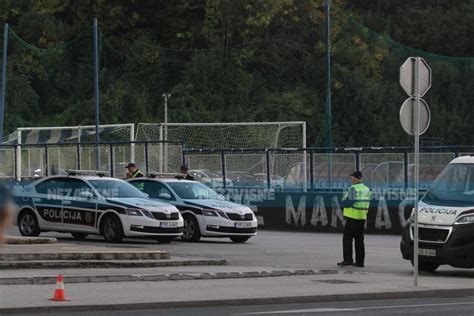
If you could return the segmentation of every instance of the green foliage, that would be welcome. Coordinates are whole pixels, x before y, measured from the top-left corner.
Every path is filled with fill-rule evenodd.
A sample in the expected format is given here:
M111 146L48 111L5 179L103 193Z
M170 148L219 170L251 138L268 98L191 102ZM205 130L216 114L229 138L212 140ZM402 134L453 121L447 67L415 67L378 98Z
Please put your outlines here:
M323 0L146 0L142 1L106 0L63 1L54 0L20 1L0 1L0 23L8 22L13 30L10 34L5 133L23 126L91 125L94 121L92 19L97 16L100 26L100 83L101 123L163 122L163 93L171 92L169 119L174 122L285 121L291 120L306 121L308 128L308 144L323 145L323 123L325 99L325 57ZM433 86L426 98L432 110L432 125L426 135L445 144L470 144L474 128L470 108L474 101L474 59L468 58L474 54L471 32L474 27L474 2L468 0L448 1L396 0L332 0L332 95L334 144L338 146L406 145L412 140L402 132L398 120L398 110L405 97L398 85L398 68L405 58L416 55L424 56L433 68ZM436 54L464 57L450 58Z

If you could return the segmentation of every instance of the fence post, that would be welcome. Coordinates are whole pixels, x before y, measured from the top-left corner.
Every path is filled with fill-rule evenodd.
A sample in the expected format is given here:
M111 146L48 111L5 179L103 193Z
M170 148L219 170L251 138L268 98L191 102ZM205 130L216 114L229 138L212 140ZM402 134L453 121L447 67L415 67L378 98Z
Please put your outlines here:
M110 169L110 176L113 177L114 177L114 148L113 144L110 144L109 147L109 151Z
M360 171L360 154L357 150L355 153L355 169L356 171Z
M8 46L8 42L9 26L6 22L4 27L3 48L2 71L2 81L0 101L0 144L3 144L3 136L4 122L5 100L6 89L7 79L7 62Z
M221 164L223 180L223 188L226 189L226 172L225 159L225 155L224 150L221 150Z
M266 161L266 170L267 188L270 189L271 189L271 182L270 165L270 153L268 148L265 149Z
M14 166L14 176L15 174L14 178L18 181L19 181L17 178L17 169L18 167L16 161L17 163L17 145L14 145L13 147L14 153L14 157L15 161Z
M21 151L21 146L22 142L21 138L22 134L21 135L21 130L18 130L17 138L16 151L16 156L15 154L16 160L16 177L17 181L21 181L22 166Z
M81 155L80 151L81 151L80 143L77 143L76 146L76 150L77 150L76 154L77 164L77 170L81 170Z
M311 150L309 153L309 157L310 167L309 165L310 173L310 190L313 191L314 191L314 152Z
M408 162L408 153L405 149L404 154L404 179L405 185L404 183L405 189L407 189L409 185L408 170L409 167Z
M49 159L48 150L48 146L46 143L44 146L44 154L45 164L44 168L45 172L45 176L49 176Z
M149 171L149 165L148 148L148 142L145 142L144 144L145 160L145 167L146 175L148 175Z
M180 142L181 146L181 151L182 165L186 165L186 160L185 156L184 147L185 146L184 141L182 141Z

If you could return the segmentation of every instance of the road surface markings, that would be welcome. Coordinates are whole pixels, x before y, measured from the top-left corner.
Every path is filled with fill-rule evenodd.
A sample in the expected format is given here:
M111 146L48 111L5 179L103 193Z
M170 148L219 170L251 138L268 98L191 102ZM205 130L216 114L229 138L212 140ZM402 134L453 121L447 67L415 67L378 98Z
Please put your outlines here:
M367 310L374 309L383 309L406 308L429 307L447 306L460 305L474 305L474 302L460 302L458 303L449 303L427 304L401 305L383 306L353 307L355 308L318 308L308 309L286 310L267 311L261 312L257 312L241 313L237 315L252 315L275 314L283 314L306 313L341 312L350 312Z

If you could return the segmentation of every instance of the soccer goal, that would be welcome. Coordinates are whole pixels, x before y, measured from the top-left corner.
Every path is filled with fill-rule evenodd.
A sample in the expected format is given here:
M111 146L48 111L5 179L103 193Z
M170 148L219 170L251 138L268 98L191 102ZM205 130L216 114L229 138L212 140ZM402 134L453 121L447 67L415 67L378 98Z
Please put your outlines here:
M65 126L61 127L29 127L19 128L13 133L9 135L4 144L17 144L16 155L16 179L43 176L47 167L51 173L61 173L62 170L75 169L79 166L83 169L96 169L96 158L97 146L92 143L96 141L96 131L95 126ZM99 125L99 137L101 142L130 142L135 140L135 128L134 124ZM135 160L134 144L128 144L114 148L115 160L122 164L126 162ZM109 147L99 144L100 166L109 170L110 161ZM82 143L78 152L77 144ZM49 146L40 146L45 144Z
M296 121L292 122L244 122L222 123L139 123L137 129L137 140L146 141L166 140L171 141L182 141L186 149L203 149L202 153L198 150L187 156L189 168L217 173L222 171L222 159L218 153L206 151L205 149L233 149L232 154L226 155L225 162L228 176L233 174L240 175L244 174L259 175L266 172L266 160L264 148L306 148L306 122ZM300 178L301 183L306 182L306 153L301 151L290 155L271 153L270 172L273 178L286 177L290 169L299 164L305 169ZM169 163L170 159L166 143L164 150L159 152L164 156L161 160L164 164L161 172L172 172L178 170L169 170ZM234 149L256 149L254 151L247 151L240 153Z

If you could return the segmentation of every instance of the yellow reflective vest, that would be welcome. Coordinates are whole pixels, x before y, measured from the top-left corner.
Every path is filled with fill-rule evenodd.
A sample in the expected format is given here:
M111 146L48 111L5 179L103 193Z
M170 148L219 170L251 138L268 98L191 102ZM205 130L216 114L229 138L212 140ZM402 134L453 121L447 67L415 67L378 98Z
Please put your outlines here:
M343 200L349 199L353 201L352 206L344 208L343 213L344 217L346 217L358 220L366 220L370 203L371 196L371 192L369 188L362 183L358 183L351 186L344 196ZM352 192L351 196L347 196L351 193Z

